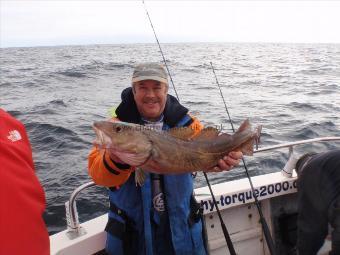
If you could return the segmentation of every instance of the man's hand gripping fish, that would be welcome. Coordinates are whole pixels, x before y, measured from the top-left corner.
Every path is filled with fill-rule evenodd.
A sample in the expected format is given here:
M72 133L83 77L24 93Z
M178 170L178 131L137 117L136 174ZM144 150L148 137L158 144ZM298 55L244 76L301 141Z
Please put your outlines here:
M190 128L174 128L167 131L156 131L144 126L122 122L114 122L104 121L94 122L93 126L97 136L94 144L102 149L109 149L119 158L124 162L136 168L136 183L142 185L145 178L145 174L143 170L160 174L177 174L210 169L218 164L219 160L232 151L241 151L245 155L253 155L253 149L254 143L258 144L261 130L261 125L254 130L252 130L248 119L243 122L239 128L234 134L220 133L217 129L209 127L202 130L199 134L191 138L195 131Z

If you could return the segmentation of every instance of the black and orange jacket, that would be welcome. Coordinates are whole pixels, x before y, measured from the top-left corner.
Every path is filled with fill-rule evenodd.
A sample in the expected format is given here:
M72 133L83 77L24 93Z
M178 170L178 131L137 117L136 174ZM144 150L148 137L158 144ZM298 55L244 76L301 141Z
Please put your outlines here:
M116 187L122 185L127 181L134 169L134 168L127 165L117 164L110 159L109 154L102 150L100 150L94 147L89 154L88 165L89 173L95 183L102 186L109 187ZM163 114L164 114L164 123L170 128L175 127L181 120L185 119L184 126L192 128L195 131L194 136L202 130L203 126L197 119L188 115L188 109L183 106L172 96L168 94L167 100ZM122 93L122 101L116 110L116 117L111 118L113 121L118 120L131 123L139 124L143 124L134 100L131 88L127 88Z

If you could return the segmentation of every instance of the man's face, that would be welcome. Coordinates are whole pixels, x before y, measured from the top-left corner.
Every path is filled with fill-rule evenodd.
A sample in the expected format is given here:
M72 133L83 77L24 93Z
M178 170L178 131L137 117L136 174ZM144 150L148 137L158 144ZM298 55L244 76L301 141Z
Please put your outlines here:
M139 113L145 118L149 120L157 120L163 112L165 107L167 97L168 87L166 84L157 81L151 80L145 80L143 81L135 82L133 91L134 97Z

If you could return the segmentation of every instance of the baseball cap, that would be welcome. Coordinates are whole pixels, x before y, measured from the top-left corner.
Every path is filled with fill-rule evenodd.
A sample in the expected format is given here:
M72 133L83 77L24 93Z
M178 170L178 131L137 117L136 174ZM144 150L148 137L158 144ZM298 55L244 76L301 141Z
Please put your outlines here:
M146 80L153 80L168 84L167 74L163 66L163 65L156 63L144 63L136 66L133 73L132 78L132 83L141 81Z

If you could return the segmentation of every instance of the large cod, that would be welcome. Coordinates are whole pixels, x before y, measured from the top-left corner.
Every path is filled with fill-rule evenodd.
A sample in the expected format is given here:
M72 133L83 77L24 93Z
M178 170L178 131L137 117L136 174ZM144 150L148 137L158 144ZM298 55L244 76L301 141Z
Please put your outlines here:
M245 155L253 155L253 145L259 141L261 126L252 130L248 119L243 122L239 128L234 134L220 133L217 129L209 127L204 129L196 136L192 137L194 131L190 128L174 128L167 131L156 131L144 126L129 123L104 121L94 122L93 126L96 133L95 145L102 149L109 149L124 162L139 169L161 174L177 174L209 169L217 165L218 161L230 152L237 150L241 151ZM136 180L140 185L143 179L139 170L136 173Z

